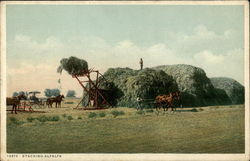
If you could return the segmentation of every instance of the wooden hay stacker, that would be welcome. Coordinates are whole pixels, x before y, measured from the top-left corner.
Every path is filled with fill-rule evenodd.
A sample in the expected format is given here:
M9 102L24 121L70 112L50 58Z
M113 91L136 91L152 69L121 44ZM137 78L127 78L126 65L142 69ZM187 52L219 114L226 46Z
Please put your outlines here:
M105 81L103 76L98 70L88 69L90 70L85 70L80 73L82 74L72 75L72 77L77 79L78 82L84 90L85 94L81 100L75 108L75 109L79 109L79 105L86 99L86 104L84 108L80 108L84 110L88 110L105 109L105 105L112 106L107 100L99 87L100 83L103 81ZM93 82L92 78L94 78L95 76L95 80ZM104 79L99 79L102 77ZM85 83L86 85L86 86L84 85Z

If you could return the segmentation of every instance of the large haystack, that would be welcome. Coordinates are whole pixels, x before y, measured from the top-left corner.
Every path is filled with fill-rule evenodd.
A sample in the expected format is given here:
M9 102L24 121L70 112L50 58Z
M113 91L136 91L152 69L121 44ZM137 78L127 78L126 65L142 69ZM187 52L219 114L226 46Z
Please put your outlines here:
M164 72L163 71L159 71L147 68L141 71L138 71L127 68L112 68L107 71L104 75L107 80L112 81L113 81L115 85L119 91L117 92L121 94L121 96L117 101L117 106L137 107L136 97L140 97L148 100L148 104L147 102L144 102L148 105L150 105L149 101L150 102L154 101L155 97L160 94L168 94L168 93L173 91L177 91L177 85L171 77Z
M172 76L178 85L179 90L182 92L182 102L184 106L202 106L217 105L221 105L230 104L231 102L230 100L222 90L215 89L210 80L206 75L205 71L203 69L189 65L182 64L179 64L175 65L168 65L155 67L154 69L162 70L171 76Z
M220 90L224 90L230 99L231 99L233 105L234 104L243 104L244 102L244 86L243 86L238 82L235 80L230 78L220 77L219 77L210 78L210 79L214 87L220 89Z

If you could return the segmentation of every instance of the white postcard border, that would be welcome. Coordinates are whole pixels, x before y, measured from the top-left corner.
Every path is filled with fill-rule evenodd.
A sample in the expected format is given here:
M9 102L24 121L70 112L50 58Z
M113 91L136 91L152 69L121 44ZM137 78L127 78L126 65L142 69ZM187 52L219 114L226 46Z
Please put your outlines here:
M31 160L84 160L88 161L99 160L112 160L116 161L119 160L123 161L138 160L138 161L143 160L147 161L150 160L188 160L186 161L195 160L226 160L230 161L233 160L246 161L250 159L249 152L249 128L250 130L249 121L249 113L250 115L249 106L249 3L246 1L10 1L6 2L1 2L1 69L1 160L5 161L6 160L26 160L24 161ZM35 4L44 5L95 5L99 4L102 5L167 5L244 5L245 31L245 49L244 47L245 55L245 112L245 154L154 154L143 154L128 154L124 153L118 154L55 154L45 153L38 154L34 153L30 154L7 154L6 151L6 96L6 27L6 5L13 5L11 4L26 5L31 5ZM17 157L9 157L12 155Z

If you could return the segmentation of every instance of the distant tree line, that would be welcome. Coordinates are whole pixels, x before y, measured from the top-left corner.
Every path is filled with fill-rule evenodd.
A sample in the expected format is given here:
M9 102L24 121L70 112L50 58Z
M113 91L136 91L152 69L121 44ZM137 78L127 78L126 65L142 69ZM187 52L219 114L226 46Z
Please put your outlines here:
M28 92L20 91L18 92L13 92L12 96L14 97L19 95L23 95L28 96Z
M76 93L74 90L68 90L67 95L66 93L66 97L75 97Z
M54 89L45 89L44 93L46 97L50 97L54 96L55 97L59 95L60 95L60 90L56 88Z
M47 97L53 97L53 96L55 97L59 95L60 95L61 91L59 89L55 88L56 89L45 89L44 91L44 95ZM68 90L66 96L67 97L76 97L75 94L76 96L76 92L73 90ZM21 91L19 92L13 92L12 96L14 97L19 95L23 94L27 96L28 96L28 92Z

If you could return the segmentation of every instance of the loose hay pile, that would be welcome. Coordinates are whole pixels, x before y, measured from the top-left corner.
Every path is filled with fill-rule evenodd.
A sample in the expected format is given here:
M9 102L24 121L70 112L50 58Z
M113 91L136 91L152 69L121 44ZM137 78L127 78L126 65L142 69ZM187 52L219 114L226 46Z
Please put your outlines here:
M88 65L87 61L86 61L82 59L77 58L77 57L72 56L68 58L65 58L61 59L60 64L61 65L57 68L57 72L61 74L63 70L67 71L68 74L73 75L79 75L83 73L83 71L89 70L88 69Z

